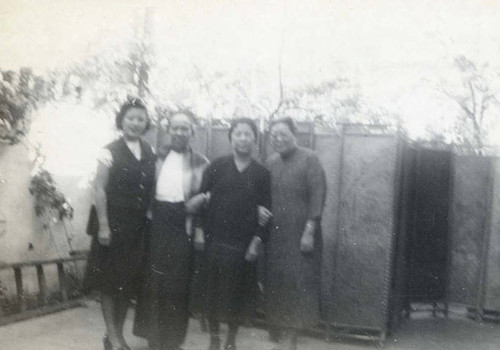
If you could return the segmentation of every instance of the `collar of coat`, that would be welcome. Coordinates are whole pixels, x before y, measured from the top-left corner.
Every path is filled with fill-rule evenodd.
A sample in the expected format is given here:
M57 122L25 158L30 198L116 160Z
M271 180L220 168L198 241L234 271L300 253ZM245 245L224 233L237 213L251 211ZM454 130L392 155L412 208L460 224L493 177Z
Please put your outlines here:
M199 153L192 150L192 149L189 145L182 154L183 156L183 188L185 200L189 199L194 195L198 193L200 188L203 172L209 163L207 158ZM167 144L159 149L158 154L158 159L156 169L157 179L163 164L171 149Z

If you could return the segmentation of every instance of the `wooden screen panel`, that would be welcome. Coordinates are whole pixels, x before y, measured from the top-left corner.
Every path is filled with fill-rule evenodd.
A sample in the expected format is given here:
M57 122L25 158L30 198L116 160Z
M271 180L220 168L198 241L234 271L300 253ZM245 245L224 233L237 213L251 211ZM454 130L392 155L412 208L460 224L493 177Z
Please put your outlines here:
M487 158L476 156L454 156L453 176L453 193L452 198L449 236L449 251L450 257L449 274L449 281L447 295L447 301L476 306L479 300L484 266L483 262L485 253L484 248L487 238L487 225L490 207L491 176L491 161Z
M208 156L211 161L219 157L228 155L232 154L231 144L230 144L228 136L228 128L216 127L212 127L211 134L211 142L207 156Z
M413 226L409 238L408 252L409 268L409 276L408 289L409 301L428 302L444 301L446 292L448 252L448 236L450 185L452 154L448 151L436 150L425 148L418 148L416 157L414 207L412 221Z
M484 306L485 310L500 311L500 159L494 159L492 164L493 168L493 180L492 197L490 217L489 247L487 259L486 280L486 290Z
M323 318L329 320L333 311L333 286L335 270L335 257L337 238L336 228L337 224L337 217L339 194L341 137L334 135L316 135L315 140L315 150L325 171L327 184L327 197L322 220L323 246L322 287L322 306Z
M393 245L395 195L394 190L397 162L397 139L393 137L345 135L342 170L338 241L335 269L332 312L329 321L333 323L380 329L385 329L387 324L387 315L390 284L390 273Z
M204 155L206 155L207 142L207 128L205 127L195 127L195 132L192 138L190 143L193 150L200 153Z
M400 140L400 153L398 157L399 170L399 174L396 179L397 203L395 212L396 232L395 246L393 260L391 291L390 318L391 330L395 329L401 321L402 317L402 312L408 302L408 286L409 276L408 251L410 234L412 229L412 223L414 206L415 190L415 176L417 152L415 148L410 147L407 142Z

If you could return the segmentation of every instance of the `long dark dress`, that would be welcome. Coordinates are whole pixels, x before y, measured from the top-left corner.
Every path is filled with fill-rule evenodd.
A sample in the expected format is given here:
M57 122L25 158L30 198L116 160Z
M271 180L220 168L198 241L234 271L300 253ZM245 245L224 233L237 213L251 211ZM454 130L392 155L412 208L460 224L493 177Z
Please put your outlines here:
M141 282L141 261L143 257L143 234L146 222L146 213L154 183L155 173L155 157L149 145L141 140L141 160L137 160L122 138L106 146L112 156L112 164L109 170L109 179L105 189L108 221L112 236L110 246L103 246L99 244L97 237L93 237L89 256L84 284L85 291L89 292L94 289L112 295L124 292L129 298L136 298Z
M318 322L320 314L320 275L322 240L320 226L320 222L326 194L326 183L324 171L317 157L312 151L302 148L297 148L285 157L275 154L267 162L268 168L271 172L271 178L273 223L266 250L266 294L267 300L266 315L269 323L278 327L303 329L314 326ZM315 244L313 253L305 254L300 251L300 242L307 219L317 220L318 229L315 233Z
M242 173L238 170L232 156L227 156L214 161L206 171L202 183L201 192L211 192L211 199L204 218L204 226L207 237L206 244L207 297L206 304L207 318L212 321L223 322L237 324L244 321L245 316L250 316L254 299L255 285L256 265L245 260L246 251L253 237L258 235L263 241L267 241L267 231L258 225L257 210L257 205L270 206L270 176L268 171L254 160Z
M153 206L153 217L151 230L148 235L148 242L145 266L146 278L137 305L133 331L135 335L148 339L149 343L157 349L177 349L184 341L186 335L189 317L188 300L194 260L194 253L192 239L186 231L186 214L184 202L173 203L155 200ZM205 157L190 150L184 156L184 193L186 200L198 192L201 180L202 173L208 163ZM165 159L169 151L165 150L159 155L160 163Z
M183 344L186 334L189 316L188 307L188 293L191 277L193 250L192 242L185 229L185 220L186 216L184 203L174 203L155 201L153 207L154 217L149 242L146 279L136 311L136 316L134 326L134 334L145 338L155 347L161 349L173 349Z

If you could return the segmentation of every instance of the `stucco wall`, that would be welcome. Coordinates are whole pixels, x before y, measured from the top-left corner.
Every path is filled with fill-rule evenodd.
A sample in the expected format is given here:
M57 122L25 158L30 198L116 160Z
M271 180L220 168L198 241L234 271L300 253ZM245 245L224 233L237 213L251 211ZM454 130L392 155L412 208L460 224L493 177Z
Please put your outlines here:
M0 144L0 213L5 220L3 232L0 236L0 262L5 263L11 263L57 257L56 245L62 244L56 237L55 243L42 227L41 222L34 212L33 199L29 191L31 176L32 164L29 158L29 150L22 144L12 145ZM0 279L5 293L10 294L14 293L13 272L10 270L0 271ZM37 283L34 269L25 269L22 273L26 291L32 291L37 289ZM48 270L48 285L54 285L56 273Z

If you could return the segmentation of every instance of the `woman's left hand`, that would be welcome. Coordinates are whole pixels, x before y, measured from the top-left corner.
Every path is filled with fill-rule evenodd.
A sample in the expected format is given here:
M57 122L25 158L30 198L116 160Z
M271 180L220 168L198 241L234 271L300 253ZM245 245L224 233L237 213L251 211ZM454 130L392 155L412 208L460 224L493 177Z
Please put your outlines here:
M300 244L300 248L301 252L306 253L312 253L314 249L314 236L316 225L313 221L308 221L304 229L301 239Z
M253 262L257 259L259 251L259 247L261 240L259 237L256 236L255 235L247 249L245 256L245 260L248 262Z

